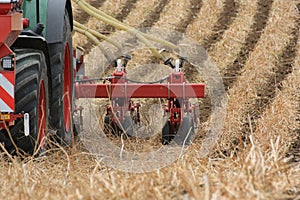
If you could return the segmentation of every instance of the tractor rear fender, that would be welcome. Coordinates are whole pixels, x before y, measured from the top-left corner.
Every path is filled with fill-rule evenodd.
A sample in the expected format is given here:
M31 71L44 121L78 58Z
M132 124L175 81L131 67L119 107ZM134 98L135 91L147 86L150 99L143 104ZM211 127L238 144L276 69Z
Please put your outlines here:
M68 12L69 20L71 24L71 31L73 28L73 17L72 13L71 0L48 0L47 22L46 29L46 37L47 43L54 43L61 42L63 38L63 30L65 19L64 21L65 11L66 9Z

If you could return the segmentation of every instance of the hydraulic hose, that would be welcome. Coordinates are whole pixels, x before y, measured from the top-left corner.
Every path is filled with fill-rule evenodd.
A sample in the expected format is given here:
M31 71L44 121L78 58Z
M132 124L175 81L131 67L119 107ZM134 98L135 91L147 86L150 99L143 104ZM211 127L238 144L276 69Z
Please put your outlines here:
M74 26L78 28L86 31L90 33L98 38L103 39L105 40L119 49L123 48L121 46L121 45L116 42L108 37L92 29L90 29L85 26L74 20L73 22Z
M89 9L93 12L98 14L110 20L114 21L119 24L125 26L129 27L127 28L131 28L131 27L125 24L110 16L104 12L92 6L85 1L83 0L76 0L78 3L79 1L81 2ZM174 50L178 49L178 47L172 43L165 40L154 37L148 34L143 33L139 31L139 33L145 37L146 38L153 41L164 45L169 47L170 48ZM116 28L118 28L117 26Z
M83 0L74 0L77 5L83 10L90 15L105 23L110 25L114 27L128 32L132 35L136 37L148 47L152 52L155 56L163 60L165 60L164 58L157 50L149 40L151 40L155 42L160 43L169 47L173 49L177 49L176 45L164 40L162 40L141 32L121 22L101 11L100 11Z
M110 56L106 50L100 45L101 43L93 34L84 29L80 28L76 26L74 26L74 30L80 33L81 34L82 34L89 38L103 53L105 57L109 60L110 60Z

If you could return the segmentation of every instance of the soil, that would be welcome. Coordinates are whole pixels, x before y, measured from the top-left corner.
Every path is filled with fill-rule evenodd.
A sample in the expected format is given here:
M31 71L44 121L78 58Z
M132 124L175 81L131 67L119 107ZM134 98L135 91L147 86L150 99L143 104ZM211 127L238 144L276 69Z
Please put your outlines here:
M247 37L245 41L244 47L241 50L237 57L232 64L226 67L226 71L223 72L224 81L225 89L227 90L232 87L232 86L236 79L240 74L241 69L242 69L246 62L250 54L259 40L262 34L264 29L266 26L270 11L271 8L273 3L273 0L260 0L258 3L258 8L256 13L254 17L254 22L252 26L251 25L251 30Z
M155 7L155 8L148 16L139 26L140 28L144 28L151 27L159 20L161 12L162 12L164 8L168 3L171 0L160 0L158 4Z
M203 47L208 50L217 42L220 40L221 40L222 36L226 29L228 29L228 28L233 21L234 19L237 15L237 13L239 6L237 2L233 0L226 0L224 3L223 10L219 17L217 22L213 29L213 31L214 33L204 40Z

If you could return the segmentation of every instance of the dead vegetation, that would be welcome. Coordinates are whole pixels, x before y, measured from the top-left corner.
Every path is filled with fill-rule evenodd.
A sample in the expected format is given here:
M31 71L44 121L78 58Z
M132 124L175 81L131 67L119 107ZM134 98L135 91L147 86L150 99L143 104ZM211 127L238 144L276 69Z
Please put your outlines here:
M201 137L197 137L180 158L166 167L150 172L137 174L119 171L106 165L89 152L79 140L74 147L63 148L55 145L43 156L22 161L18 158L10 159L4 152L0 156L1 199L208 199L300 199L300 153L299 149L300 89L300 51L299 38L294 36L299 30L299 0L284 1L280 0L268 1L267 6L260 0L255 1L249 0L241 1L203 0L199 9L184 31L186 35L203 44L212 39L214 43L209 52L225 78L232 78L231 83L226 85L228 99L227 116L222 137L208 157L201 157ZM174 29L185 19L191 16L192 1L137 0L122 19L126 22L137 27L144 23L153 26ZM118 16L131 0L113 1L98 1L89 0L91 4L114 16ZM282 69L279 59L291 41L296 42L287 62L292 69L281 78L273 81L276 73ZM86 47L92 52L87 57L87 66L93 66L102 64L97 59L98 51L92 50L87 42L85 37L75 34L74 41L75 45L88 44ZM235 2L238 6L236 13L225 22L228 26L217 24L227 2ZM94 19L84 20L79 16L75 17L89 27L106 32L101 24ZM256 103L261 98L262 88L271 90L271 96L263 95L268 101L260 106ZM152 21L148 17L154 15L157 3L163 6L158 18ZM136 151L140 151L138 142L134 147ZM208 120L210 112L204 112ZM82 15L77 10L74 15ZM203 130L207 122L203 121ZM237 62L238 68L232 65ZM122 140L114 143L121 144ZM213 39L216 34L218 39ZM137 58L134 62L141 61Z

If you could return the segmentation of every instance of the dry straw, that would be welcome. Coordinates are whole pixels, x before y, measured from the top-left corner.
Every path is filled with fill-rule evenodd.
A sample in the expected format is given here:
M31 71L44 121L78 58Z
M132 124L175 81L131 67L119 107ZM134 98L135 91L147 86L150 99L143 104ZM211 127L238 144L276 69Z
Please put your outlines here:
M272 76L273 72L276 68L275 64L279 55L287 44L291 36L292 29L295 25L295 20L298 15L297 11L295 9L295 1L284 2L286 1L276 0L278 1L274 1L268 22L260 41L257 44L246 63L242 71L242 75L239 76L235 84L229 91L229 100L227 108L227 122L224 129L224 136L221 143L224 147L228 144L232 144L232 142L236 137L240 139L240 146L241 144L241 132L245 123L247 123L247 117L246 113L251 111L254 107L255 100L258 98L257 95L258 90L267 83L268 78Z
M194 22L189 25L186 32L187 35L193 38L193 39L201 44L203 43L205 38L214 33L213 28L217 21L221 12L222 12L223 7L225 0L203 0L202 3L202 7L197 17Z
M209 52L210 57L219 69L223 69L227 66L234 61L241 49L245 44L245 40L249 33L254 22L253 18L256 12L258 0L250 2L251 1L246 1L240 0L242 1L238 1L239 7L238 13L236 17L230 27L224 32L223 39L217 43L215 45Z
M293 117L295 103L294 94L298 86L293 82L299 82L299 49L295 64L295 70L283 84L283 90L276 93L276 98L263 115L262 119L258 123L256 130L249 138L249 144L234 156L230 157L223 156L221 152L216 152L209 158L199 159L200 143L195 143L189 146L188 150L183 157L168 167L145 174L134 174L121 172L104 165L87 152L79 141L73 148L60 148L56 143L49 153L42 157L30 159L24 163L17 158L7 161L8 157L4 153L0 154L0 178L2 182L0 189L0 199L299 199L300 164L296 163L289 164L283 157L283 151L286 147L285 141L289 139L288 131L290 126L294 126L293 122L286 119L285 124L280 128L280 121L289 115ZM257 46L246 64L244 72L230 93L232 99L229 108L229 117L227 123L233 125L227 127L227 140L222 140L221 143L229 142L238 133L239 125L242 120L242 114L246 112L245 103L250 102L257 96L248 94L251 90L254 94L258 86L252 87L252 82L257 83L257 79L262 70L270 74L270 70L266 65L272 67L277 57L289 38L288 34L294 23L295 11L290 7L295 7L294 1L288 1L276 0L271 10L271 15L266 30ZM201 13L217 20L218 12ZM246 0L245 4L253 5L252 0ZM109 1L110 5L115 6L116 1ZM208 1L203 1L203 6L208 6ZM276 126L275 135L270 134ZM202 38L201 34L194 37ZM233 120L236 116L238 123ZM228 36L224 35L224 42ZM241 92L248 89L248 93ZM286 111L288 113L281 112L281 109ZM236 93L232 91L239 91L242 93ZM238 28L236 32L242 32ZM98 60L92 60L97 64Z
M127 1L128 0L121 0L117 3L113 1L105 1L99 9L100 11L104 11L107 14L113 17L116 17L119 12L125 5ZM88 21L87 26L89 28L100 31L100 32L109 33L105 28L108 25L100 21L95 18L92 18Z
M277 91L276 97L273 102L266 110L261 118L257 123L257 129L255 133L256 138L263 144L280 136L280 155L284 156L291 147L291 144L296 140L297 136L295 130L300 127L297 121L299 106L299 99L300 71L296 69L290 74L282 84L282 89ZM297 51L294 66L300 66L300 41L298 38ZM267 144L264 148L270 148Z
M159 0L150 0L152 1L146 0L140 0L136 2L136 5L131 11L128 15L123 21L124 23L129 24L134 27L139 27L145 20L149 18L149 16L151 13L156 11L155 9L157 5L159 2Z
M173 30L177 28L177 27L180 23L182 21L186 18L190 11L189 9L191 5L191 4L190 0L184 0L178 1L174 0L170 0L166 6L165 7L160 16L160 18L158 22L154 25L154 27L168 30Z
M170 0L166 5L160 15L159 21L154 24L154 32L156 27L157 31L158 30L162 29L167 31L159 31L158 35L159 34L166 32L165 35L161 36L164 38L167 38L167 34L169 33L169 30L174 30L179 24L182 19L188 14L187 10L190 6L190 2L187 0L182 1ZM137 56L133 57L132 61L130 62L135 63L140 63L149 62L152 57L150 56L152 55L147 52L143 52ZM169 23L172 22L172 24Z

